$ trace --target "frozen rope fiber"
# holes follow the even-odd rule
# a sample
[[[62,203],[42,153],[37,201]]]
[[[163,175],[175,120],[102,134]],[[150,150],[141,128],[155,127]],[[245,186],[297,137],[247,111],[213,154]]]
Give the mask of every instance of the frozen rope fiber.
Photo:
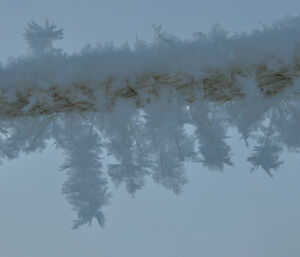
[[[232,36],[218,25],[214,25],[209,34],[196,33],[189,39],[182,40],[165,32],[159,27],[155,27],[155,38],[150,44],[138,39],[133,47],[126,45],[116,47],[112,44],[100,44],[94,47],[88,45],[79,53],[67,54],[61,49],[53,48],[53,41],[63,38],[63,31],[48,21],[42,26],[30,21],[25,31],[24,35],[31,51],[26,55],[10,59],[0,66],[0,115],[8,117],[29,116],[38,116],[44,114],[90,111],[96,111],[111,108],[118,99],[122,98],[135,103],[137,107],[142,107],[156,99],[171,101],[175,93],[188,104],[200,98],[205,101],[224,103],[237,99],[242,100],[254,96],[266,98],[279,98],[283,95],[297,96],[299,92],[300,58],[300,16],[289,18],[276,22],[270,27],[265,26],[261,29]]]

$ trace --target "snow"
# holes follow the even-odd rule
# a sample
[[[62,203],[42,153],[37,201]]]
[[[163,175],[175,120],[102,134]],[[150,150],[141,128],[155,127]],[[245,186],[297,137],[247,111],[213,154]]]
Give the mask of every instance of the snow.
[[[238,35],[231,35],[218,25],[214,26],[209,34],[195,33],[191,39],[182,40],[163,31],[161,27],[155,27],[156,36],[151,44],[137,39],[134,49],[125,44],[118,48],[111,44],[100,44],[94,47],[88,45],[79,53],[69,54],[53,46],[54,41],[63,38],[63,31],[47,20],[44,27],[30,21],[24,35],[30,49],[29,54],[11,59],[0,66],[0,159],[15,159],[22,153],[42,151],[50,140],[54,140],[56,147],[64,151],[67,159],[62,167],[67,173],[68,179],[63,186],[63,192],[78,215],[74,228],[96,219],[101,226],[105,223],[102,209],[109,203],[108,176],[116,186],[124,184],[128,192],[133,195],[145,186],[145,178],[150,175],[154,182],[176,193],[180,193],[187,182],[184,166],[187,161],[200,162],[205,168],[222,171],[224,167],[233,165],[231,148],[227,141],[229,129],[236,128],[246,143],[250,139],[256,143],[247,159],[255,169],[261,168],[270,176],[281,166],[280,153],[286,149],[298,151],[300,147],[299,133],[300,129],[299,81],[300,69],[300,16],[276,22],[273,26]],[[105,152],[114,157],[115,161],[104,168],[100,159],[105,157]],[[188,131],[187,126],[195,128]]]

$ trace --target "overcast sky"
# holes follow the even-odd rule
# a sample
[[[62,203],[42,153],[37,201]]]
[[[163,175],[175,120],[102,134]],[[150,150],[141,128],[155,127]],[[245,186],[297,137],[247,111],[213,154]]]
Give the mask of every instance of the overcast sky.
[[[107,219],[106,227],[102,229],[95,223],[90,227],[84,226],[74,232],[71,228],[75,214],[61,193],[61,186],[66,176],[58,170],[63,161],[63,154],[49,146],[46,152],[22,157],[14,161],[4,161],[0,167],[0,257],[80,257],[84,256],[95,257],[139,256],[148,257],[160,256],[165,257],[220,257],[299,257],[300,251],[299,156],[291,153],[284,155],[285,163],[272,180],[261,169],[251,174],[250,167],[245,160],[249,152],[233,131],[230,141],[232,145],[234,167],[227,167],[223,173],[211,172],[196,164],[187,164],[189,183],[179,197],[149,181],[145,189],[132,198],[123,188],[114,190],[111,205],[104,209]],[[212,25],[216,22],[233,33],[260,28],[262,23],[267,25],[288,15],[294,16],[300,13],[300,0],[251,0],[217,0],[203,1],[197,0],[173,1],[155,0],[149,1],[139,0],[115,1],[70,0],[32,1],[0,0],[0,34],[1,38],[0,59],[3,63],[9,56],[18,56],[27,53],[27,47],[22,35],[27,23],[32,20],[42,24],[47,18],[65,31],[65,39],[55,44],[69,52],[79,50],[88,43],[112,41],[119,45],[127,41],[132,45],[136,37],[151,41],[154,35],[152,24],[161,24],[165,30],[182,38],[186,38],[196,31],[208,32]]]

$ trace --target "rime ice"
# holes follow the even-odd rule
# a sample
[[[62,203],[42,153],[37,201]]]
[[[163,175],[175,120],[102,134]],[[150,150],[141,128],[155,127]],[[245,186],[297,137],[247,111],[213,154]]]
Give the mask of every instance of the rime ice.
[[[223,170],[226,165],[233,165],[231,148],[226,141],[228,129],[235,127],[247,144],[249,138],[255,140],[256,144],[247,159],[255,169],[260,168],[273,177],[273,171],[279,169],[281,164],[280,153],[286,149],[299,151],[300,111],[299,99],[300,73],[300,16],[277,22],[272,26],[251,33],[231,36],[218,25],[214,26],[209,34],[195,33],[191,39],[181,40],[157,27],[155,39],[149,44],[139,40],[133,49],[126,45],[118,48],[110,44],[99,45],[95,47],[87,46],[78,54],[69,54],[53,47],[53,41],[63,38],[63,31],[47,21],[43,27],[30,21],[24,35],[30,49],[29,54],[11,60],[0,66],[0,112],[1,118],[0,135],[0,155],[2,159],[15,159],[22,152],[42,151],[50,140],[54,140],[56,146],[64,151],[67,160],[61,168],[67,172],[68,179],[63,186],[63,192],[78,215],[74,228],[96,219],[100,225],[104,225],[103,207],[109,203],[110,195],[108,191],[106,173],[116,186],[123,184],[131,195],[144,187],[146,177],[151,176],[154,182],[179,194],[187,181],[184,168],[185,161],[195,161],[212,170]],[[101,161],[105,152],[114,157],[115,162],[103,168]],[[195,127],[193,134],[186,131],[186,124]]]

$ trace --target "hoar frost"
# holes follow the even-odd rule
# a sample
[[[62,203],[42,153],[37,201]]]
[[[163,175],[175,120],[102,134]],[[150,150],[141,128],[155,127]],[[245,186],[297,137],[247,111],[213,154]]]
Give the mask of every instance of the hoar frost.
[[[144,188],[147,177],[151,177],[154,182],[176,193],[180,193],[187,182],[185,167],[187,161],[197,162],[210,170],[223,171],[225,167],[233,165],[231,148],[227,141],[229,129],[236,128],[247,145],[249,139],[256,144],[245,159],[252,165],[252,170],[262,169],[270,176],[283,165],[279,155],[286,149],[298,151],[300,147],[299,133],[300,129],[299,81],[300,73],[300,16],[287,19],[251,33],[231,36],[218,25],[214,26],[210,34],[194,33],[192,39],[182,40],[165,32],[159,27],[155,27],[156,36],[151,44],[138,40],[134,48],[127,46],[115,47],[111,44],[85,47],[79,54],[68,54],[53,46],[54,41],[63,38],[63,31],[47,20],[43,27],[34,22],[29,23],[24,35],[30,49],[30,54],[11,59],[0,66],[0,155],[2,159],[15,159],[23,152],[28,153],[43,150],[51,139],[56,147],[64,151],[66,160],[61,169],[66,171],[68,178],[61,190],[77,213],[78,219],[74,221],[74,228],[91,223],[95,218],[101,226],[106,222],[103,208],[109,203],[111,196],[108,187],[109,178],[116,186],[123,184],[131,195]],[[114,162],[104,167],[102,163],[105,153],[114,157]],[[187,131],[186,127],[192,127],[192,131]]]

